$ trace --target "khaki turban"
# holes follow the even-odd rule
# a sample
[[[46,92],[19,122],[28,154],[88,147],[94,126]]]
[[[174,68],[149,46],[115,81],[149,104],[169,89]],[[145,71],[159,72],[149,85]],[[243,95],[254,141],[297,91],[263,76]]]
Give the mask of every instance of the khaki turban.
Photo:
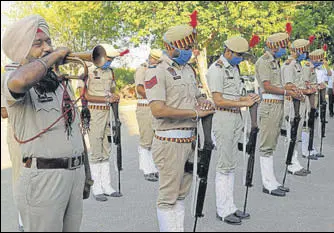
[[[36,33],[38,29],[42,30],[46,35],[50,36],[49,32],[49,28],[44,18],[38,15],[31,15],[20,20],[9,27],[6,31],[3,37],[3,50],[7,57],[14,62],[22,63],[27,56],[32,46],[33,41],[35,38]]]

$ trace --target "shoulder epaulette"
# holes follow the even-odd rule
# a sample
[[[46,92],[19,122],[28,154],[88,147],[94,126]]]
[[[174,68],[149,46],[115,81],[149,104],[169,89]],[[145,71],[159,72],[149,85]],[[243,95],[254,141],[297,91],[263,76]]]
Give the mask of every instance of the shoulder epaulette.
[[[17,69],[21,66],[20,65],[19,63],[11,63],[5,66],[5,71],[12,71]]]
[[[262,57],[263,60],[268,60],[270,57],[266,52]]]
[[[306,62],[305,65],[305,66],[310,67],[311,66],[310,62]]]
[[[222,60],[218,60],[215,65],[216,66],[220,67],[221,68],[222,68],[224,64]]]
[[[146,63],[142,63],[141,66],[144,67],[148,67],[148,64]]]

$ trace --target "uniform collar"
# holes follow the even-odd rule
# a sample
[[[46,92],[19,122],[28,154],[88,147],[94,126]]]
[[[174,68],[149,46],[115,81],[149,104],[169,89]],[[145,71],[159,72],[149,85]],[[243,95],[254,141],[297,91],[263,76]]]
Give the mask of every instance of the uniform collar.
[[[268,55],[266,56],[268,56],[270,61],[275,61],[275,59],[273,55],[268,51],[267,51],[264,53]]]
[[[163,59],[168,65],[176,68],[180,70],[184,67],[187,65],[181,66],[178,64],[167,55],[163,55]]]
[[[233,69],[233,67],[223,55],[221,55],[220,59],[223,63],[226,69],[227,68],[232,67]]]

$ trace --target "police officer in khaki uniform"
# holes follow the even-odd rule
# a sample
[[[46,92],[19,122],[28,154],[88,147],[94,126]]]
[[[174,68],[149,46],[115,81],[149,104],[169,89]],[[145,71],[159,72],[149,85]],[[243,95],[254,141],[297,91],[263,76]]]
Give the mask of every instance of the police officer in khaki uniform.
[[[148,63],[144,63],[136,70],[135,75],[135,79],[136,91],[138,99],[136,112],[136,116],[138,124],[140,137],[140,142],[138,147],[139,157],[139,168],[144,172],[144,176],[146,180],[151,181],[158,181],[158,172],[153,160],[151,150],[154,133],[152,126],[152,115],[146,96],[144,85],[145,73],[148,68],[155,68],[160,61],[162,55],[162,51],[158,49],[152,49],[149,56]]]
[[[9,154],[12,165],[12,184],[13,194],[15,191],[15,186],[19,176],[20,172],[20,168],[22,165],[22,161],[19,142],[17,142],[13,136],[13,130],[8,114],[6,104],[5,106],[6,101],[3,94],[3,85],[4,79],[2,76],[1,81],[1,118],[3,119],[7,119],[7,142]],[[22,219],[21,218],[20,213],[18,213],[18,227],[19,231],[23,231]],[[8,65],[6,66],[5,67],[5,71],[14,70],[17,68],[15,67],[11,67]]]
[[[281,70],[283,82],[286,90],[298,89],[305,95],[309,95],[315,93],[317,89],[307,89],[303,76],[302,67],[301,62],[307,58],[307,54],[310,44],[309,40],[301,39],[297,39],[291,43],[290,51],[290,55],[289,57],[282,66]],[[309,172],[302,167],[298,159],[298,154],[299,156],[302,154],[301,139],[302,130],[306,115],[306,104],[305,102],[306,98],[301,98],[299,111],[300,119],[297,132],[297,138],[291,162],[292,164],[288,166],[288,173],[293,174],[299,176],[306,176]],[[294,109],[292,99],[293,98],[286,95],[284,103],[284,120],[286,125],[290,125],[290,121],[292,121],[294,117]],[[287,133],[291,133],[289,129]]]
[[[317,98],[317,88],[318,90],[316,71],[315,73],[315,68],[322,64],[319,63],[311,59],[308,61],[306,61],[302,67],[302,77],[305,83],[307,89],[310,89],[316,91],[315,93],[306,95],[306,101],[305,99],[306,107],[306,118],[310,119],[310,114],[315,114],[316,110],[317,102],[316,104]],[[309,133],[307,128],[303,128],[306,129],[302,131],[302,155],[304,158],[308,158],[309,154],[308,148],[309,140]],[[317,151],[313,144],[312,152],[311,150],[310,155],[310,159],[315,160],[317,160],[320,155]],[[305,125],[308,127],[308,124]]]
[[[260,132],[259,130],[260,138],[259,147],[260,153],[260,163],[263,187],[263,192],[276,196],[285,196],[286,189],[282,189],[281,184],[276,180],[273,163],[273,154],[276,148],[279,135],[282,123],[283,111],[283,105],[284,95],[299,97],[299,92],[292,90],[284,90],[282,83],[279,60],[281,56],[285,54],[289,39],[288,33],[275,33],[267,38],[266,45],[266,51],[256,62],[255,67],[256,77],[262,93],[262,101],[259,108],[260,121],[259,124]]]
[[[215,103],[217,112],[213,117],[213,124],[212,128],[214,133],[217,145],[217,156],[218,154],[216,169],[216,199],[217,217],[221,220],[230,224],[241,224],[241,219],[250,217],[248,213],[244,214],[242,211],[238,210],[234,203],[233,195],[235,171],[238,159],[238,153],[237,145],[240,138],[243,125],[240,113],[240,107],[251,106],[256,102],[261,100],[257,94],[251,94],[245,97],[240,97],[241,83],[239,71],[237,66],[243,59],[242,55],[249,50],[249,45],[246,39],[239,37],[232,37],[224,42],[224,52],[219,59],[212,64],[208,70],[207,77],[208,85],[211,92],[214,103]]]
[[[73,93],[70,87],[64,83],[59,83],[57,77],[50,67],[56,63],[60,63],[69,52],[68,48],[59,48],[53,51],[47,23],[40,15],[32,15],[19,20],[6,30],[3,39],[3,49],[7,57],[13,61],[19,63],[16,70],[12,70],[5,73],[4,90],[8,113],[11,119],[15,138],[20,142],[21,156],[23,163],[18,180],[16,184],[15,199],[22,218],[25,231],[41,232],[54,231],[79,231],[82,219],[83,201],[83,193],[85,178],[83,163],[83,155],[84,149],[80,127],[80,118],[73,115],[78,115],[77,108],[69,103],[73,97]],[[62,111],[67,111],[66,117],[62,117]],[[61,119],[56,123],[56,119]],[[70,105],[61,105],[65,103]]]
[[[94,183],[92,187],[93,195],[97,201],[108,201],[106,196],[117,197],[116,193],[111,184],[110,158],[111,152],[111,145],[110,116],[110,111],[111,113],[109,103],[111,103],[119,101],[119,96],[115,94],[116,86],[115,79],[113,71],[110,67],[112,60],[120,54],[111,45],[105,44],[100,45],[106,49],[107,59],[103,65],[99,67],[94,65],[88,68],[88,73],[87,90],[85,93],[85,97],[88,102],[88,106],[91,114],[90,129],[88,133],[90,145],[91,147],[90,164],[92,176]],[[83,88],[83,82],[80,82],[79,86]]]
[[[196,85],[195,74],[193,70],[187,63],[191,57],[192,53],[191,46],[193,46],[195,34],[192,27],[187,25],[180,25],[169,28],[163,38],[167,50],[160,63],[154,68],[149,68],[145,75],[145,84],[146,94],[153,116],[153,128],[155,131],[152,147],[152,152],[154,161],[159,171],[159,193],[157,203],[157,212],[160,231],[184,231],[184,200],[188,193],[192,182],[192,174],[185,172],[185,164],[188,160],[192,160],[194,155],[194,150],[191,142],[195,139],[194,130],[196,127],[196,119],[213,113],[213,110],[203,110],[213,107],[210,102],[203,99]]]

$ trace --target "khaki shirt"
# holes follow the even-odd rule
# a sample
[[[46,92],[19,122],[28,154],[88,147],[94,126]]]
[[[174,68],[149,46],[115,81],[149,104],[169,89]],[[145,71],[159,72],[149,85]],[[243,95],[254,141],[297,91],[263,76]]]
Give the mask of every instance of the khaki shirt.
[[[98,67],[92,66],[88,68],[88,73],[87,90],[89,95],[98,96],[105,96],[108,92],[113,93],[114,93],[116,89],[116,85],[115,78],[113,72],[110,68],[103,70]],[[83,87],[83,83],[81,80],[78,85],[78,87]]]
[[[196,80],[194,72],[190,65],[180,66],[168,57],[165,54],[162,58],[162,62],[155,67],[150,67],[145,74],[145,87],[147,98],[149,102],[156,101],[161,101],[165,102],[167,106],[179,109],[194,109],[198,98],[202,95],[196,85]],[[178,128],[191,128],[196,127],[196,122],[193,122],[190,118],[186,119],[156,118],[154,116],[152,125],[154,130],[166,130]]]
[[[294,59],[288,59],[284,64],[281,69],[282,77],[284,84],[291,83],[295,85],[296,85],[297,88],[306,88],[305,82],[302,73],[302,68],[301,64]]]
[[[304,81],[306,82],[310,82],[312,84],[316,84],[317,82],[317,78],[314,66],[313,65],[311,62],[306,62],[302,68],[302,76]]]
[[[258,59],[255,65],[256,78],[262,90],[263,93],[264,91],[263,81],[270,81],[271,85],[277,87],[282,88],[281,73],[279,63],[268,51]]]
[[[241,81],[238,69],[239,68],[231,66],[224,56],[222,56],[210,66],[206,75],[209,89],[211,93],[216,92],[222,93],[223,98],[233,100],[239,100],[241,92]]]
[[[144,63],[140,65],[141,66],[137,68],[134,76],[135,82],[136,87],[139,85],[140,85],[144,86],[145,84],[145,73],[148,68],[148,64],[146,63]],[[137,97],[139,98],[137,99],[142,99],[143,97],[137,92],[137,88],[136,89],[135,87]]]
[[[62,106],[63,87],[61,83],[54,93],[47,93],[47,96],[52,97],[54,100],[47,102],[39,102],[35,89],[33,88],[26,92],[24,96],[16,99],[11,94],[7,84],[10,76],[13,70],[6,70],[4,86],[4,93],[8,106],[7,110],[11,117],[11,121],[15,135],[21,140],[26,140],[37,135],[52,124],[57,119],[62,115]],[[80,156],[84,150],[81,131],[80,128],[80,115],[76,106],[75,108],[76,115],[72,127],[72,134],[68,139],[65,130],[65,124],[63,118],[48,131],[34,140],[21,145],[21,149],[23,158],[28,157],[33,157],[54,158]],[[67,88],[72,100],[74,100],[73,90],[71,88]]]

